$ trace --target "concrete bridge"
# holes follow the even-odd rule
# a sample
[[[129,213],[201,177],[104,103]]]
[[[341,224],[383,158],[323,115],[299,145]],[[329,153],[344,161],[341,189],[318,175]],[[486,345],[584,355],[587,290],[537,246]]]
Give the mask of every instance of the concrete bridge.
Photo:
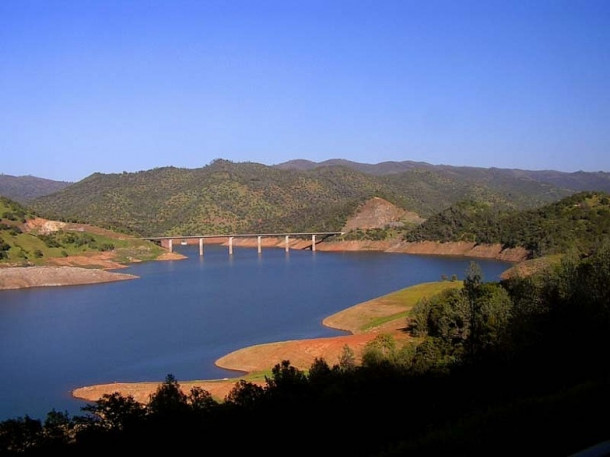
[[[142,239],[160,242],[162,246],[168,247],[169,252],[173,252],[173,240],[180,240],[182,244],[187,244],[189,240],[198,240],[200,257],[204,255],[204,239],[228,239],[229,256],[233,254],[233,242],[234,238],[256,238],[258,253],[262,252],[262,237],[270,238],[268,237],[279,238],[284,237],[285,241],[285,252],[289,251],[290,238],[303,237],[307,237],[311,236],[311,250],[315,251],[316,244],[323,241],[327,238],[332,236],[343,235],[345,232],[298,232],[294,233],[274,233],[252,234],[209,235],[194,235],[143,237]]]

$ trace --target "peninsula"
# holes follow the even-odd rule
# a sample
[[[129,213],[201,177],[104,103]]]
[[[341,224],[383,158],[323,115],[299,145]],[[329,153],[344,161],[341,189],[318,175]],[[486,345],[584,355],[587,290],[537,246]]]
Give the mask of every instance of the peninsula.
[[[358,362],[366,345],[381,333],[392,335],[397,342],[406,343],[411,338],[405,330],[407,314],[421,298],[432,296],[448,288],[458,288],[462,286],[462,281],[442,281],[415,285],[353,306],[330,316],[323,320],[322,325],[347,331],[351,335],[321,338],[285,341],[251,346],[229,353],[216,361],[217,366],[245,374],[234,378],[211,380],[180,381],[181,388],[186,392],[196,386],[208,391],[217,400],[222,401],[240,379],[263,385],[265,381],[264,375],[269,373],[272,367],[284,360],[289,360],[293,366],[306,371],[317,358],[323,358],[331,365],[337,363],[345,345],[353,351]],[[124,396],[131,395],[137,402],[146,403],[151,394],[155,392],[160,382],[112,383],[81,387],[72,391],[72,395],[76,398],[88,401],[96,401],[104,395],[117,392]]]

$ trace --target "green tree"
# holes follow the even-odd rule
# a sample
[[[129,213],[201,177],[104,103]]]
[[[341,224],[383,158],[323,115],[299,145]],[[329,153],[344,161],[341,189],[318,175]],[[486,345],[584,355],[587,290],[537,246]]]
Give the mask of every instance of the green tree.
[[[477,290],[477,295],[472,306],[474,310],[471,326],[471,344],[472,350],[476,353],[486,352],[497,349],[506,339],[508,332],[508,324],[510,320],[512,311],[512,302],[506,290],[498,284],[487,283],[479,286]]]
[[[354,352],[347,344],[343,346],[342,351],[339,357],[338,366],[340,370],[344,372],[348,372],[354,370],[356,366],[356,358]]]
[[[396,342],[393,335],[383,333],[378,335],[372,340],[365,345],[362,356],[362,364],[369,367],[376,366],[388,363],[393,363],[396,355]]]

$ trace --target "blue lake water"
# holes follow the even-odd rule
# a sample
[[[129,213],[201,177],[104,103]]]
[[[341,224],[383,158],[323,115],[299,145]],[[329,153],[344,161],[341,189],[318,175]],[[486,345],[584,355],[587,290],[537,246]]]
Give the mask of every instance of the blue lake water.
[[[322,327],[321,322],[326,316],[361,302],[417,283],[440,280],[442,275],[463,277],[471,259],[367,252],[336,253],[266,249],[259,255],[255,249],[236,248],[231,258],[223,246],[206,246],[204,258],[199,257],[197,246],[180,246],[175,250],[189,256],[186,260],[137,264],[120,271],[137,275],[140,279],[94,285],[0,291],[0,420],[27,415],[43,419],[52,408],[78,415],[85,402],[71,398],[70,391],[80,386],[117,381],[162,381],[169,372],[179,380],[233,377],[236,373],[215,367],[214,361],[229,352],[250,345],[274,341],[340,335],[340,331]],[[486,280],[495,281],[511,264],[477,259]]]

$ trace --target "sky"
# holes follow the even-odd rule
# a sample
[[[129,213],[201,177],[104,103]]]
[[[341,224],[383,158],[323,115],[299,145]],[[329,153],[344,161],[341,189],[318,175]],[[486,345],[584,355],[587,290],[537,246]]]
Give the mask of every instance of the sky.
[[[271,165],[294,159],[318,161],[339,158],[366,163],[411,160],[438,164],[569,171],[610,171],[610,0],[445,1],[339,0],[196,0],[0,0],[0,173],[17,176],[28,175],[75,182],[96,172],[111,173],[131,172],[166,166],[199,168],[218,158]]]

